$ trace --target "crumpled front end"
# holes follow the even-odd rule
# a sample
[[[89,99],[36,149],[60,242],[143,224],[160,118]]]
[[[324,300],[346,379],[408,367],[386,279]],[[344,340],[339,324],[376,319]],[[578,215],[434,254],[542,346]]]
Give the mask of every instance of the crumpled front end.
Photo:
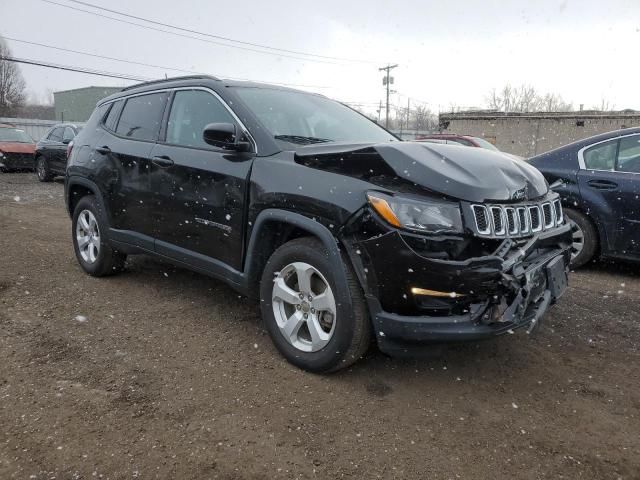
[[[377,220],[375,214],[366,211],[345,228],[343,238],[364,288],[380,349],[390,354],[414,353],[426,343],[483,339],[525,328],[530,331],[537,327],[546,309],[559,298],[567,287],[567,275],[570,256],[571,235],[570,226],[563,224],[524,238],[485,238],[472,234],[444,236],[424,236],[386,227]]]

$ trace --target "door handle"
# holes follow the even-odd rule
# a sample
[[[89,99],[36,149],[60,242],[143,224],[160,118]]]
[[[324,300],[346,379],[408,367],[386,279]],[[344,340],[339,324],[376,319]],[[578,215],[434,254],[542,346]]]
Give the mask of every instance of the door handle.
[[[614,190],[618,188],[618,184],[614,182],[606,180],[589,180],[588,185],[595,189],[602,190]]]
[[[101,154],[107,154],[111,153],[111,149],[107,146],[103,146],[99,147],[96,147],[96,151]]]
[[[165,155],[161,156],[154,156],[152,159],[152,163],[153,163],[158,166],[165,168],[169,167],[173,165],[174,165],[174,161],[169,157]]]

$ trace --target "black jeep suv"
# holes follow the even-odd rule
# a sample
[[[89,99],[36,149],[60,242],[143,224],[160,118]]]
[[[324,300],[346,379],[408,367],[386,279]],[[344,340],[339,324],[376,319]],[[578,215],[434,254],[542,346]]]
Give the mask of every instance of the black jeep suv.
[[[76,256],[85,272],[99,277],[122,270],[127,254],[150,254],[222,280],[241,293],[260,300],[264,323],[279,351],[293,364],[315,372],[338,370],[361,358],[374,336],[380,349],[391,354],[412,354],[429,342],[481,339],[537,325],[544,313],[566,288],[571,235],[558,198],[535,168],[488,150],[436,144],[403,142],[359,113],[322,96],[278,87],[198,76],[172,79],[132,86],[101,101],[73,144],[66,173],[65,190]]]

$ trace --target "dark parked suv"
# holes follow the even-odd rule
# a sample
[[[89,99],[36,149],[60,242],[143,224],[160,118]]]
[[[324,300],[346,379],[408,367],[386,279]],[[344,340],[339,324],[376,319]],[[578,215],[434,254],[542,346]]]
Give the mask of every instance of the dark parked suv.
[[[85,272],[98,277],[122,270],[127,254],[147,253],[224,281],[241,293],[260,300],[263,320],[277,348],[291,362],[310,371],[331,371],[350,365],[364,354],[374,336],[380,349],[391,354],[412,354],[429,342],[484,339],[520,328],[531,330],[566,287],[571,235],[558,199],[537,169],[494,152],[439,144],[401,142],[390,133],[348,107],[319,95],[266,85],[221,80],[203,76],[172,79],[132,86],[101,101],[82,132],[76,137],[67,168],[65,187],[76,257]]]

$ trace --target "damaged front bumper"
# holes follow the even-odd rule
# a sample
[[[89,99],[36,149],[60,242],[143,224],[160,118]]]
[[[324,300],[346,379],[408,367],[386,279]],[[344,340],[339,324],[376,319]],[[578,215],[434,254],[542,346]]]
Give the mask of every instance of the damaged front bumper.
[[[366,287],[366,295],[379,347],[384,352],[395,355],[414,354],[426,343],[478,340],[512,332],[524,328],[531,331],[538,326],[547,308],[561,296],[566,288],[571,239],[570,226],[565,225],[518,243],[506,240],[493,255],[458,261],[425,257],[412,248],[397,230],[354,244],[359,253],[354,262]],[[450,298],[422,298],[414,293],[414,287],[439,292],[450,292]]]

